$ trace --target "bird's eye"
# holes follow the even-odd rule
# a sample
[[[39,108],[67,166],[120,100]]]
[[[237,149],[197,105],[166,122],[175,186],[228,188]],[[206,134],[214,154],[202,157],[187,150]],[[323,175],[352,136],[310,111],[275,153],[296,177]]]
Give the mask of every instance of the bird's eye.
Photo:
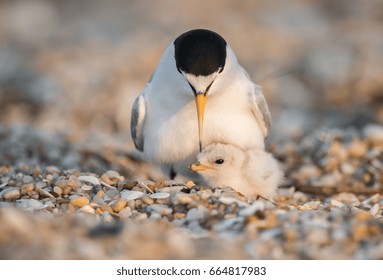
[[[224,162],[224,160],[222,159],[218,159],[214,162],[217,164],[223,164]]]

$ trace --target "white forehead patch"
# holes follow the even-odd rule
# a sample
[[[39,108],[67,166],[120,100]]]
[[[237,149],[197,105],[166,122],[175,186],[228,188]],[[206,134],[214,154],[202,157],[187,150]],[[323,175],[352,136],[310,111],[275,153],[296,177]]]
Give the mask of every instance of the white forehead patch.
[[[218,76],[219,72],[222,69],[217,69],[219,70],[207,76],[201,76],[203,75],[195,76],[196,75],[186,73],[182,71],[182,73],[188,82],[193,86],[197,93],[200,92],[205,93],[206,89],[210,86],[216,77]]]

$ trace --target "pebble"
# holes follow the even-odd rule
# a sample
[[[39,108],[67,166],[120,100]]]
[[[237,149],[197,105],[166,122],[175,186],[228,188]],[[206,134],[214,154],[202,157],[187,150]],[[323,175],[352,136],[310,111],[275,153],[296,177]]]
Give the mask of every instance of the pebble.
[[[17,207],[22,208],[29,210],[40,210],[44,209],[48,207],[48,205],[44,205],[41,201],[33,199],[20,199],[16,201],[17,203]]]
[[[363,222],[368,221],[374,218],[373,217],[370,212],[368,212],[355,207],[354,207],[350,209],[355,215],[356,220],[360,221],[358,222]]]
[[[297,177],[304,181],[305,180],[309,178],[318,177],[322,174],[321,173],[320,169],[316,166],[312,164],[304,164],[306,165],[302,165],[297,172]]]
[[[206,191],[202,191],[198,193],[200,194],[199,195],[202,200],[208,200],[212,195],[211,190],[210,192]]]
[[[371,125],[367,125],[363,130],[363,133],[366,138],[374,145],[378,146],[382,146],[383,144],[383,126],[373,124],[369,124]]]
[[[113,190],[109,190],[105,192],[105,194],[104,199],[109,201],[111,200],[118,199],[120,196],[120,192],[116,189],[111,189]]]
[[[60,172],[60,169],[56,166],[47,166],[46,169],[47,172],[52,174],[56,174]]]
[[[82,182],[86,182],[91,184],[94,185],[98,185],[100,184],[99,179],[93,176],[80,176],[79,175],[78,180]]]
[[[225,219],[222,221],[217,223],[213,226],[212,230],[216,232],[224,232],[230,230],[234,230],[238,229],[238,226],[241,227],[243,226],[243,217],[237,217],[229,219]]]
[[[20,198],[21,197],[21,193],[19,189],[17,188],[9,188],[7,189],[6,189],[1,192],[2,196],[5,200],[15,200]]]
[[[169,193],[165,192],[155,192],[157,193],[153,193],[149,195],[150,198],[155,199],[164,199],[169,197],[170,195]]]
[[[148,205],[148,210],[151,211],[153,211],[159,213],[161,215],[167,215],[171,214],[173,210],[167,206],[162,204],[153,204],[149,206]]]
[[[196,185],[193,181],[190,181],[186,182],[185,186],[189,188],[191,188],[195,186]]]
[[[154,199],[152,199],[149,195],[145,195],[143,196],[142,197],[142,201],[147,204],[150,205],[154,203]]]
[[[308,232],[307,237],[306,237],[308,242],[312,244],[316,244],[320,246],[323,246],[329,243],[330,241],[330,237],[329,233],[327,229],[319,228],[314,228]]]
[[[172,200],[173,204],[177,205],[178,204],[184,204],[182,205],[188,204],[198,199],[198,196],[190,194],[182,193],[178,193]]]
[[[118,179],[120,181],[124,180],[124,177],[120,175],[117,171],[111,170],[109,170],[105,173],[109,178],[114,179]]]
[[[103,182],[109,185],[113,185],[114,183],[109,177],[108,175],[104,174],[99,178],[103,181],[101,182]]]
[[[223,196],[219,198],[219,201],[227,205],[233,204],[233,203],[238,205],[240,207],[248,207],[249,205],[249,204],[245,202],[240,200],[233,197],[227,196]]]
[[[254,215],[257,211],[264,211],[265,209],[265,203],[262,201],[257,200],[252,204],[249,206],[245,208],[240,210],[239,213],[240,216],[250,216]]]
[[[150,219],[155,220],[160,219],[162,217],[160,213],[156,212],[152,212],[150,215]]]
[[[178,192],[185,188],[184,186],[169,186],[171,187],[167,186],[169,187],[164,187],[160,189],[162,191],[160,192],[174,193]]]
[[[51,198],[55,198],[53,195],[44,189],[37,189],[40,195],[44,197]]]
[[[135,191],[123,190],[121,193],[121,198],[122,198],[128,201],[134,200],[140,198],[144,195],[144,193],[140,191]]]
[[[21,188],[21,194],[24,195],[33,190],[34,189],[34,185],[31,183],[26,183],[28,184],[24,184]]]
[[[352,234],[353,238],[357,241],[360,241],[366,238],[368,234],[368,228],[366,224],[359,224],[352,226]]]
[[[204,206],[200,205],[196,208],[193,208],[188,211],[186,215],[186,220],[190,221],[192,220],[196,220],[201,221],[207,217],[208,211]]]
[[[332,199],[331,198],[330,203],[331,205],[338,208],[346,208],[347,206],[343,203],[338,200]]]
[[[127,201],[124,199],[119,199],[114,201],[109,204],[113,210],[113,211],[118,213],[119,212],[127,205]]]
[[[81,185],[82,190],[87,191],[91,191],[94,187],[91,185],[83,185],[82,187]]]
[[[75,197],[70,200],[70,204],[73,206],[78,207],[83,207],[85,205],[89,204],[89,199],[85,197]]]
[[[78,208],[78,212],[81,212],[89,214],[95,214],[95,212],[96,212],[94,208],[93,208],[89,205],[86,205],[82,206],[79,210]]]
[[[368,149],[368,147],[366,143],[365,142],[358,139],[354,140],[348,147],[348,151],[351,157],[354,157],[359,158],[363,156],[367,153]]]
[[[174,219],[183,219],[187,216],[186,215],[185,213],[181,213],[178,212],[174,213]]]
[[[26,175],[24,175],[22,181],[25,183],[32,183],[34,181],[32,176]]]
[[[376,202],[378,199],[380,195],[381,194],[376,193],[378,194],[375,194],[366,199],[361,202],[362,205],[368,205],[373,202]]]
[[[132,211],[130,207],[126,207],[122,209],[119,212],[120,217],[127,218],[128,218],[132,215]]]
[[[63,193],[63,189],[57,186],[56,185],[53,189],[53,191],[59,195],[60,197]]]
[[[371,211],[369,211],[372,216],[376,216],[378,213],[380,209],[380,205],[377,203],[375,203],[371,209],[369,210]]]

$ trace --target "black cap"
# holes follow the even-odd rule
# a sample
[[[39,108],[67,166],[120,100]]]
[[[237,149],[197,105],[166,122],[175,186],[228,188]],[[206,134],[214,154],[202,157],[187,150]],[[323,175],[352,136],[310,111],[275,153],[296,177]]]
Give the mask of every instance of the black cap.
[[[222,71],[225,65],[226,55],[226,41],[218,34],[212,31],[203,29],[196,29],[184,33],[174,40],[175,50],[175,55],[176,65],[179,72],[183,71],[183,72],[195,75],[196,76],[202,75],[203,76],[207,76],[219,70]]]

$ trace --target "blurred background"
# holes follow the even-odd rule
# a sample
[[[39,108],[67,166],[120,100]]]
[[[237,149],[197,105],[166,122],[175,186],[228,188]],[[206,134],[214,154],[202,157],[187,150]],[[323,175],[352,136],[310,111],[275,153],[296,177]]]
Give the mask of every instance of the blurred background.
[[[96,139],[115,145],[128,152],[133,150],[129,129],[131,105],[135,97],[141,92],[168,44],[181,33],[194,28],[207,28],[220,33],[236,52],[239,60],[255,82],[262,86],[271,110],[273,121],[272,139],[287,139],[301,136],[320,126],[340,127],[352,125],[357,127],[372,122],[383,123],[383,2],[379,0],[336,0],[238,1],[234,0],[190,1],[133,1],[113,0],[109,1],[41,0],[2,0],[0,4],[0,123],[3,128],[20,124],[32,129],[65,133],[70,141],[90,144]],[[26,138],[20,134],[11,141],[21,141]],[[5,138],[9,131],[0,136],[0,140]],[[3,145],[3,152],[8,148]]]

